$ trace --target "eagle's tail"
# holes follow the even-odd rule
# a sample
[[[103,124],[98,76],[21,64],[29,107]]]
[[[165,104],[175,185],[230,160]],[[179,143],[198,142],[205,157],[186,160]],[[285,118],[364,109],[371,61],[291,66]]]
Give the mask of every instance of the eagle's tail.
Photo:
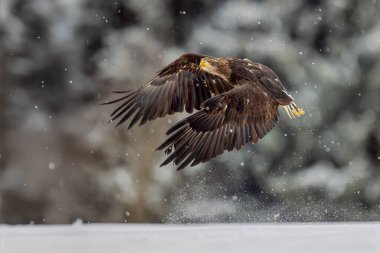
[[[284,106],[285,111],[286,111],[290,118],[294,118],[299,117],[305,113],[304,110],[293,102],[292,102],[288,105]]]

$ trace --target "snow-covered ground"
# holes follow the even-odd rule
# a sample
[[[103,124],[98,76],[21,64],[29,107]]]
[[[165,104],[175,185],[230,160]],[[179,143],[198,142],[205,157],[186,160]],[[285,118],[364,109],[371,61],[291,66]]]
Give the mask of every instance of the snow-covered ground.
[[[207,252],[279,252],[283,253],[330,252],[363,252],[367,253],[374,252],[380,252],[380,223],[338,223],[336,224],[226,224],[204,225],[160,225],[110,224],[70,225],[12,226],[4,225],[0,226],[1,253],[27,252],[32,253],[89,252],[93,253],[102,252],[122,252],[126,253],[153,252],[175,253],[182,252],[202,253]]]

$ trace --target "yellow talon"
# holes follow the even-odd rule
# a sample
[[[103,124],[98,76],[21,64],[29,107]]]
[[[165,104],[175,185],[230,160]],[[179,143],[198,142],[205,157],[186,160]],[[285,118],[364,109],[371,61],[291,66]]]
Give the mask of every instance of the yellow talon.
[[[285,111],[286,111],[290,118],[294,118],[299,117],[304,114],[305,114],[304,110],[301,107],[297,106],[293,101],[291,104],[284,106]]]
[[[290,118],[293,118],[291,114],[290,109],[289,110],[288,106],[284,106],[284,108]]]

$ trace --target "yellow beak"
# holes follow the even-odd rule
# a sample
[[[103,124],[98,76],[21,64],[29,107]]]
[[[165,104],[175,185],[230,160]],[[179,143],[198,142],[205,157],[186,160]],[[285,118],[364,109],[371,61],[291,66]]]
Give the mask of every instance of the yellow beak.
[[[200,63],[200,67],[203,68],[209,67],[210,65],[208,62],[203,59],[201,59]]]

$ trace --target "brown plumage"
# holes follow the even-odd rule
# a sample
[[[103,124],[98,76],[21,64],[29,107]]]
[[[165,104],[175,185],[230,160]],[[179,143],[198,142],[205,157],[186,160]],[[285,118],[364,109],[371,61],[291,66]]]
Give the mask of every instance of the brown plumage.
[[[118,126],[134,115],[129,125],[129,129],[140,121],[140,126],[148,121],[171,114],[185,111],[191,114],[195,108],[198,111],[176,124],[167,131],[168,139],[157,150],[165,149],[165,153],[169,155],[161,166],[174,162],[180,170],[188,165],[192,166],[207,161],[221,154],[226,150],[239,149],[249,142],[255,143],[262,138],[277,124],[279,116],[278,107],[283,106],[291,118],[300,116],[305,112],[293,102],[293,98],[288,94],[276,74],[266,66],[246,59],[226,58],[217,58],[194,54],[185,54],[163,69],[150,81],[142,87],[135,91],[115,92],[119,93],[126,93],[123,97],[103,104],[122,103],[111,115],[111,120],[118,120]]]

